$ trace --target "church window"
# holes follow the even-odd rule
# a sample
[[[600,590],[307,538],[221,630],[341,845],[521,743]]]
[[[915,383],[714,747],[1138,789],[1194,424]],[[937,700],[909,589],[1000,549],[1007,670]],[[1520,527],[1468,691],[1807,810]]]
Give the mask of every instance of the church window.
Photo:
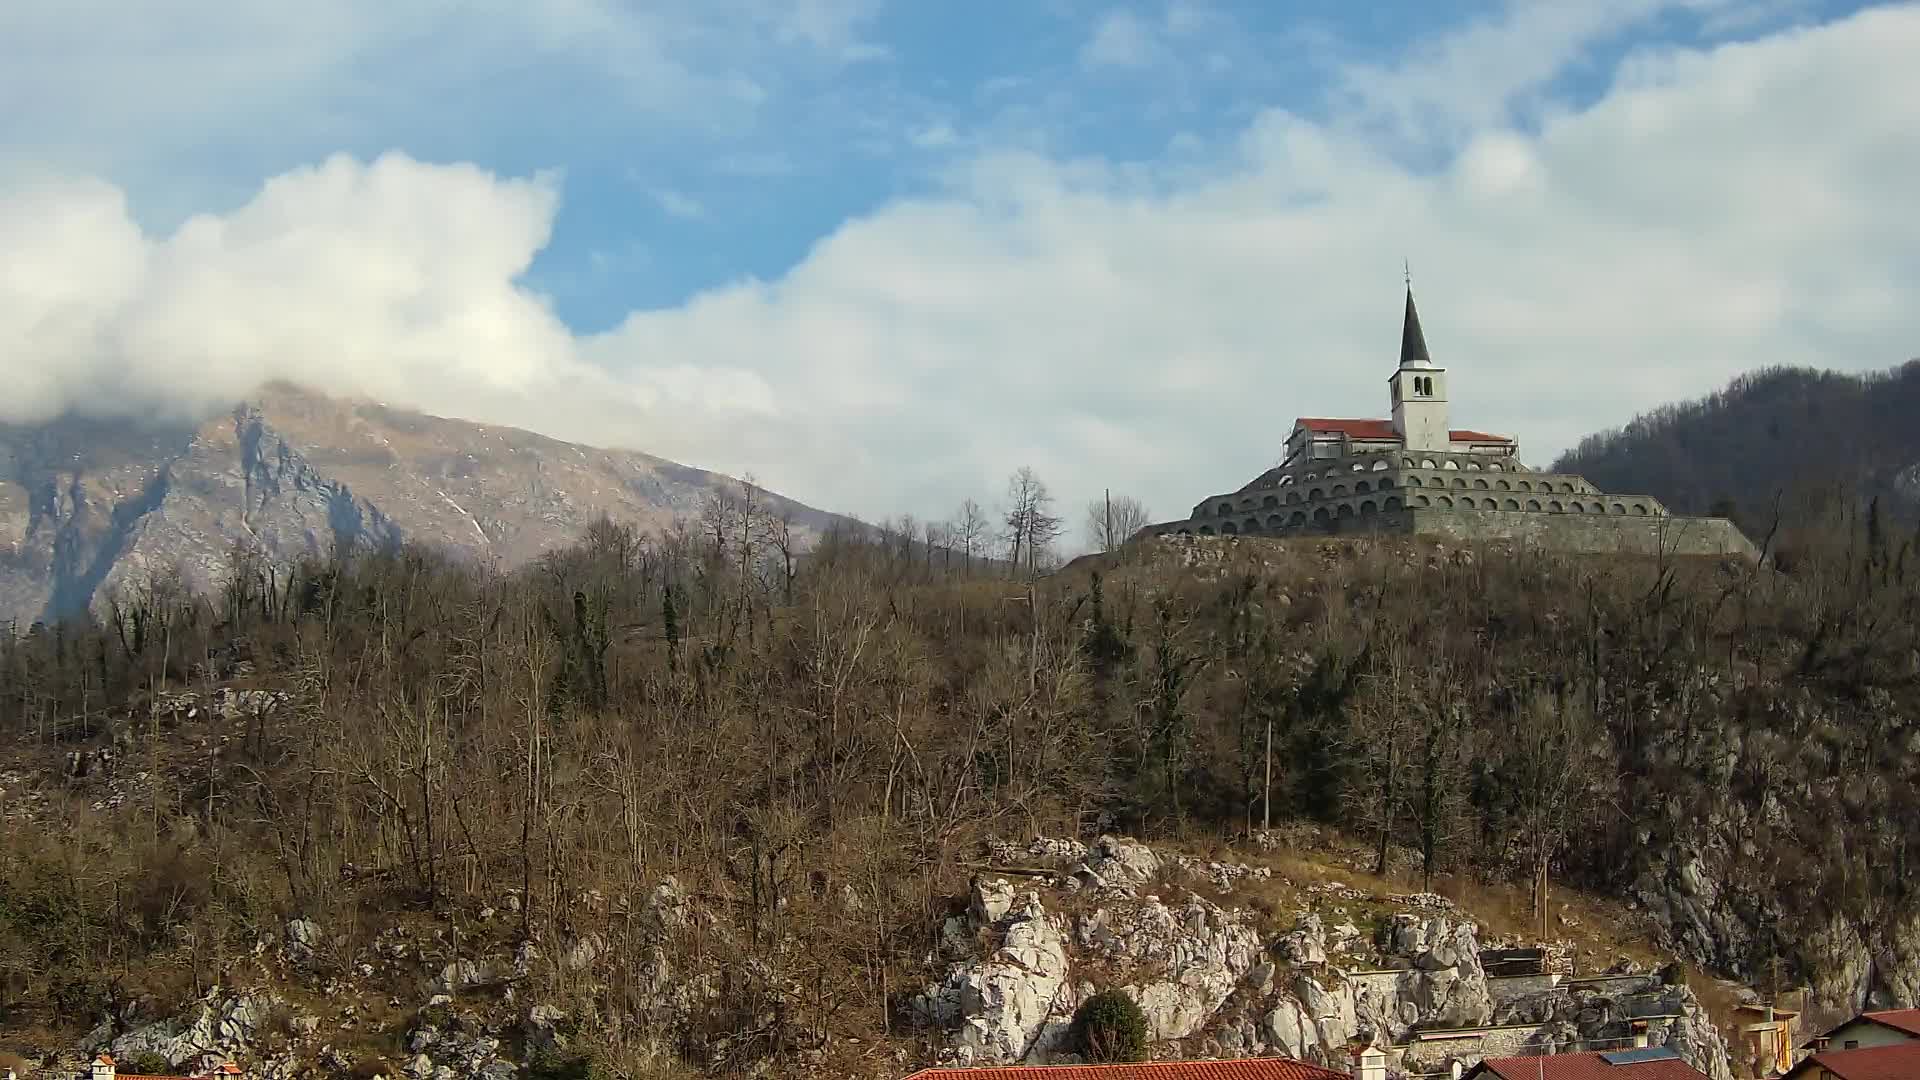
[[[1541,511],[1542,507],[1539,501],[1530,499],[1527,503],[1527,509],[1536,512]]]
[[[1355,484],[1355,493],[1360,494],[1368,493],[1371,489],[1369,482],[1365,480],[1361,480]]]

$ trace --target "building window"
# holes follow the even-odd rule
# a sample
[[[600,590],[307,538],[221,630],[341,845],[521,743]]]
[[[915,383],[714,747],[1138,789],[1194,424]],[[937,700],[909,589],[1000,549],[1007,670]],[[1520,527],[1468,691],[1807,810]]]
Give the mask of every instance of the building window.
[[[1365,480],[1361,480],[1355,484],[1355,493],[1362,494],[1368,493],[1371,489],[1369,482]]]

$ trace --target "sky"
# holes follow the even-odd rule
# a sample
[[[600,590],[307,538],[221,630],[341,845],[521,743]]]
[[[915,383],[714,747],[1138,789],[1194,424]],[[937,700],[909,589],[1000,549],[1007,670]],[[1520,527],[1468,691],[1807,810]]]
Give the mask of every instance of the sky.
[[[1383,416],[1409,266],[1433,358],[1448,368],[1455,424],[1518,436],[1525,460],[1541,467],[1582,437],[1767,364],[1884,370],[1920,353],[1920,5],[1770,0],[1382,0],[977,0],[335,0],[299,6],[240,0],[8,0],[0,5],[0,421],[33,422],[75,410],[144,422],[221,409],[270,378],[742,474],[814,506],[868,517],[946,517],[968,496],[992,507],[1015,467],[1035,468],[1070,514],[1108,488],[1171,520],[1275,464],[1295,416]]]

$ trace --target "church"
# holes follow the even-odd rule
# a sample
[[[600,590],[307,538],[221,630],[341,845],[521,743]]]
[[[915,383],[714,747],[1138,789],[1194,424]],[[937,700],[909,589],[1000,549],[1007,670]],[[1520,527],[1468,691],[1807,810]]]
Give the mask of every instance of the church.
[[[1296,418],[1279,463],[1240,488],[1203,499],[1187,519],[1149,527],[1150,533],[1210,536],[1252,535],[1271,536],[1388,532],[1463,541],[1506,540],[1571,551],[1757,556],[1751,542],[1726,519],[1674,515],[1652,496],[1605,493],[1578,475],[1536,472],[1519,460],[1517,440],[1510,436],[1451,426],[1448,371],[1431,359],[1410,286],[1407,291],[1398,365],[1388,377],[1391,418]]]

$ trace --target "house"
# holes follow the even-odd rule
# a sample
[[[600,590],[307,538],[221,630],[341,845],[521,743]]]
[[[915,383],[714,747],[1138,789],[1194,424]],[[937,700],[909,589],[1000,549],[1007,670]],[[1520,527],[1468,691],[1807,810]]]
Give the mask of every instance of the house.
[[[1785,1075],[1785,1080],[1913,1080],[1920,1077],[1920,1039],[1907,1040],[1854,1049],[1824,1050],[1815,1052]]]
[[[1588,1052],[1485,1059],[1465,1073],[1464,1080],[1707,1080],[1707,1076],[1692,1066],[1668,1047],[1646,1047],[1612,1052]]]
[[[102,1053],[92,1061],[86,1080],[244,1080],[245,1072],[236,1064],[229,1061],[207,1071],[186,1076],[165,1076],[120,1072],[114,1059],[108,1054]]]
[[[1356,1060],[1353,1072],[1341,1072],[1287,1058],[1266,1058],[1213,1061],[1156,1062],[1132,1064],[981,1067],[924,1070],[910,1075],[906,1080],[1356,1080],[1385,1080],[1385,1057],[1379,1050],[1371,1048]]]
[[[1829,1049],[1850,1050],[1889,1045],[1920,1039],[1920,1008],[1866,1012],[1804,1043],[1804,1047],[1818,1052]]]
[[[1783,1075],[1793,1067],[1797,1011],[1779,1007],[1768,1001],[1739,1005],[1734,1011],[1734,1023],[1738,1041],[1732,1049],[1741,1060],[1765,1063],[1761,1076]]]

